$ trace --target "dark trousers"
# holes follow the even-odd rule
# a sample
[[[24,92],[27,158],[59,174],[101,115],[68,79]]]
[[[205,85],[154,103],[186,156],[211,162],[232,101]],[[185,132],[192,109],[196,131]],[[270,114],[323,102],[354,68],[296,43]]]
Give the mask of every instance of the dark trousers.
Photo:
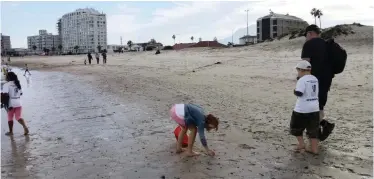
[[[91,60],[93,59],[89,58],[88,60],[90,65],[91,64]]]
[[[327,76],[323,76],[321,77],[317,77],[319,84],[319,106],[320,110],[324,110],[324,106],[326,105],[328,96],[328,93],[330,89],[332,82],[332,77]]]
[[[97,62],[98,65],[99,63],[99,58],[96,58]]]
[[[107,60],[106,57],[103,58],[103,62],[105,65]]]

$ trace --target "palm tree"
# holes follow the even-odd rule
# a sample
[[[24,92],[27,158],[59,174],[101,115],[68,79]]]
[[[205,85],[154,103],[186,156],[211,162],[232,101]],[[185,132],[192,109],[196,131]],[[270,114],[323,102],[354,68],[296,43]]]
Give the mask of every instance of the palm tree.
[[[323,16],[323,14],[322,10],[318,9],[316,12],[318,18],[320,23],[320,29],[321,27],[321,16]]]
[[[315,19],[315,24],[316,24],[317,10],[316,8],[313,8],[310,13],[311,13],[312,17],[313,15]]]
[[[101,51],[102,46],[100,45],[97,46],[97,47],[99,54]]]
[[[195,37],[191,36],[191,40],[193,43],[194,38]]]
[[[58,48],[61,53],[63,46],[61,45],[59,45]]]
[[[217,41],[217,39],[218,38],[214,37],[213,41]]]
[[[76,54],[77,54],[79,47],[77,44],[76,46],[74,46],[75,51],[76,49]]]
[[[37,46],[35,45],[31,48],[33,48],[35,54],[35,50],[37,49]]]
[[[132,47],[133,43],[130,39],[127,43],[127,44],[129,48],[130,51],[131,49],[131,45]]]
[[[174,45],[175,44],[175,40],[176,36],[174,34],[172,37],[174,41]]]

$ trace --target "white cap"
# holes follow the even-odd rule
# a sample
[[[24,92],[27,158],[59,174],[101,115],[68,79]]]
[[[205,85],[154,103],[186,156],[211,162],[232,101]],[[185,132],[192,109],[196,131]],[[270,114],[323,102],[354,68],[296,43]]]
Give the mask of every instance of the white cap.
[[[310,63],[308,61],[304,60],[300,61],[302,62],[299,62],[295,68],[300,69],[307,70],[311,70],[311,68],[312,68]]]

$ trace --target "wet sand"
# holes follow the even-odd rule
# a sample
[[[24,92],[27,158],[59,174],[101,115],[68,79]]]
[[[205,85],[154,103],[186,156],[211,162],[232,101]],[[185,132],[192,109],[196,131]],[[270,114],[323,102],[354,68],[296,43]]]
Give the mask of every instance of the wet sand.
[[[26,176],[44,178],[49,175],[58,178],[160,178],[248,178],[320,178],[353,179],[372,178],[372,89],[372,74],[373,46],[372,39],[357,38],[365,33],[358,33],[356,38],[344,37],[337,39],[348,52],[349,58],[345,71],[334,78],[326,108],[327,118],[336,123],[336,127],[329,139],[321,143],[321,152],[319,156],[313,156],[306,154],[295,154],[292,150],[297,140],[288,134],[290,116],[296,100],[292,93],[296,83],[294,67],[299,60],[303,39],[298,39],[260,44],[250,47],[226,49],[210,49],[202,48],[165,52],[157,56],[150,52],[115,54],[108,54],[108,65],[83,66],[84,56],[45,57],[29,57],[13,59],[12,65],[29,64],[31,70],[39,69],[43,72],[34,72],[29,96],[25,94],[25,104],[28,108],[25,117],[30,119],[32,133],[28,145],[22,136],[16,134],[15,139],[19,146],[30,146],[19,156],[25,156],[30,164],[21,163],[19,167],[28,168]],[[208,143],[217,155],[213,158],[204,155],[196,158],[186,158],[182,155],[175,155],[175,139],[172,132],[176,124],[169,120],[168,111],[172,104],[192,102],[200,104],[209,112],[221,117],[221,122],[218,132],[207,133]],[[7,176],[17,166],[10,164],[12,160],[10,140],[2,134],[2,176]],[[196,146],[202,148],[200,143],[197,139]],[[52,105],[45,105],[47,100]],[[60,71],[50,73],[45,71]]]

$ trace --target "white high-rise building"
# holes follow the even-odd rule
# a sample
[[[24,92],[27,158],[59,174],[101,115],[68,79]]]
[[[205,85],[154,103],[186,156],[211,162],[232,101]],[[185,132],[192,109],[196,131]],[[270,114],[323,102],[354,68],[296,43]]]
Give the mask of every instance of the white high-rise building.
[[[41,52],[45,50],[43,49],[47,49],[52,52],[53,50],[58,51],[58,46],[60,43],[59,37],[58,35],[54,35],[50,33],[47,33],[47,30],[39,30],[39,35],[31,36],[29,36],[27,37],[28,49],[34,51]],[[54,46],[54,50],[53,48]],[[34,49],[35,47],[35,51]]]
[[[93,51],[97,52],[100,45],[101,50],[106,49],[107,45],[107,31],[106,14],[101,13],[94,9],[90,8],[86,8],[84,9],[78,9],[74,12],[68,13],[62,16],[61,21],[61,36],[62,44],[64,52],[74,52],[82,53],[93,52]],[[78,45],[78,49],[74,48]]]

